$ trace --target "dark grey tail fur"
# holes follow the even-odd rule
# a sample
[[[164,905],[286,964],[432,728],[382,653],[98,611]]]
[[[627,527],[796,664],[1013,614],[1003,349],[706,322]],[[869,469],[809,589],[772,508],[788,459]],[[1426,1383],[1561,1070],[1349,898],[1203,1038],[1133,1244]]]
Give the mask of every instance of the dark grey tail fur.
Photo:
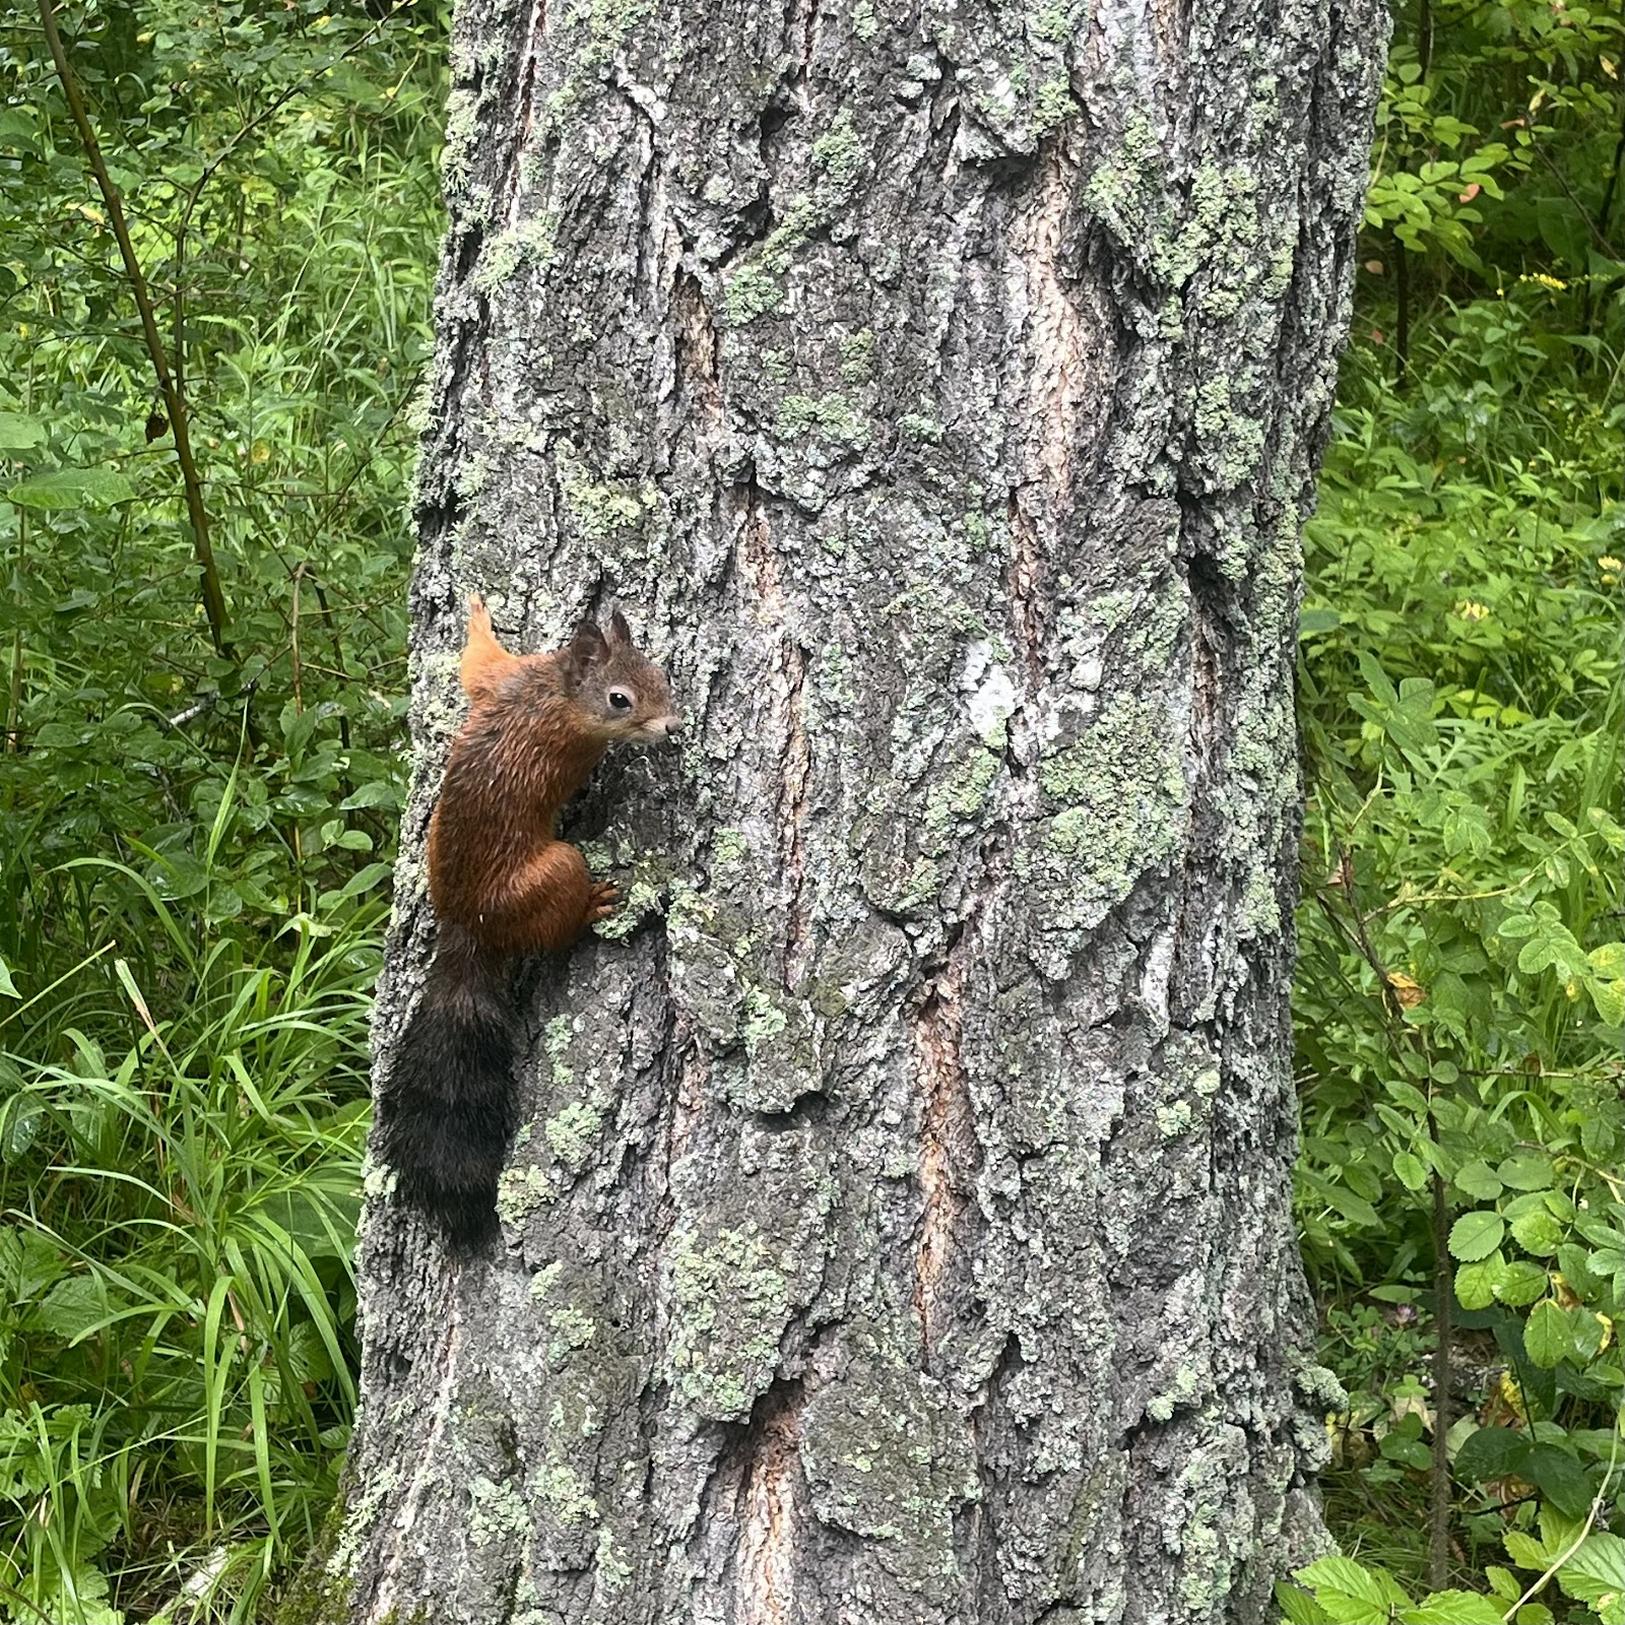
[[[397,1195],[434,1218],[453,1243],[469,1249],[494,1233],[496,1185],[515,1127],[514,1041],[507,995],[509,978],[504,957],[484,950],[460,927],[444,923],[423,994],[378,1097],[378,1148],[384,1160],[397,1172]]]

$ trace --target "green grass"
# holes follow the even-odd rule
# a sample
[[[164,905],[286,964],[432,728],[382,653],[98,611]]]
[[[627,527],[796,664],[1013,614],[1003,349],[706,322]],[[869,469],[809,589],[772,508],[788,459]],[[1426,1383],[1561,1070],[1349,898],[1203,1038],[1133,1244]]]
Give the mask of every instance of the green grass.
[[[366,1109],[367,1018],[383,920],[377,907],[296,919],[263,945],[197,928],[134,869],[87,859],[70,867],[92,901],[103,878],[142,899],[120,922],[143,947],[127,958],[122,938],[112,935],[56,989],[41,989],[54,1017],[2,1057],[9,1085],[0,1135],[0,1269],[8,1278],[0,1325],[0,1495],[15,1510],[0,1557],[7,1591],[72,1619],[74,1596],[97,1603],[113,1573],[120,1608],[190,1591],[195,1600],[224,1599],[218,1618],[247,1618],[269,1577],[308,1547],[329,1500],[354,1401],[354,1290],[350,1260]],[[40,1006],[20,1005],[0,1027],[0,1043]]]

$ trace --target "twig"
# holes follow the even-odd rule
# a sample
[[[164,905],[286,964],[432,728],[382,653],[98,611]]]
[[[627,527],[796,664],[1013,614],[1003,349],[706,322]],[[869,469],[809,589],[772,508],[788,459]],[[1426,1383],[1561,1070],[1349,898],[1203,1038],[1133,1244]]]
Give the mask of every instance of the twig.
[[[49,49],[89,167],[101,192],[141,321],[146,347],[169,414],[193,537],[194,552],[201,579],[201,595],[216,653],[230,656],[226,607],[210,540],[207,514],[192,450],[185,401],[171,373],[146,281],[127,228],[120,194],[111,179],[57,25],[52,0],[39,0],[41,20]]]
[[[313,574],[311,578],[325,626],[331,640],[341,679],[347,684],[350,680],[348,672],[344,669],[345,661],[337,623],[331,613],[324,584],[319,576]],[[341,748],[347,753],[352,749],[348,712],[341,709],[339,716],[339,724]]]
[[[173,730],[178,730],[187,723],[213,709],[220,697],[217,692],[205,697],[201,700],[178,713],[165,719],[167,726]]]

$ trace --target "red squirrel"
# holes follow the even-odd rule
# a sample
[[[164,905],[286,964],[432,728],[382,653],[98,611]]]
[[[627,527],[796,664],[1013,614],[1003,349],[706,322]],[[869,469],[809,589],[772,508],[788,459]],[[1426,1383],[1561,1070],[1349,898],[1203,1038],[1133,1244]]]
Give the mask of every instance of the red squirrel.
[[[438,924],[437,947],[422,994],[378,1099],[378,1142],[383,1158],[397,1173],[397,1192],[437,1221],[454,1243],[473,1246],[493,1230],[496,1183],[516,1124],[515,1047],[507,961],[517,953],[564,949],[615,907],[615,888],[592,880],[580,850],[556,836],[557,818],[613,742],[646,743],[673,738],[681,728],[665,674],[635,647],[625,618],[616,610],[606,631],[590,620],[581,623],[566,649],[516,657],[497,642],[484,603],[473,597],[459,677],[472,708],[452,747],[428,836],[429,889]]]

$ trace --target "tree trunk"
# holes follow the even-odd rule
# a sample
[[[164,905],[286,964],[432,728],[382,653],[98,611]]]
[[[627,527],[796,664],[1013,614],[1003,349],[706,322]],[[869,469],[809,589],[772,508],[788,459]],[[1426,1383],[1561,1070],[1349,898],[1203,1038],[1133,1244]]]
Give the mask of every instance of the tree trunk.
[[[1309,1312],[1288,1211],[1294,1124],[1288,1008],[1299,796],[1292,700],[1300,533],[1328,420],[1387,20],[1378,0],[1074,0],[1021,8],[887,0],[464,0],[457,23],[445,177],[451,210],[418,505],[414,794],[403,834],[397,930],[379,1000],[379,1067],[386,1068],[434,939],[419,854],[457,703],[454,670],[465,594],[481,589],[516,647],[555,647],[578,614],[618,601],[669,672],[692,726],[678,755],[612,758],[572,818],[597,871],[622,880],[630,906],[602,937],[529,973],[522,1118],[493,1255],[456,1263],[371,1179],[363,1250],[364,1398],[341,1525],[287,1617],[445,1625],[787,1625],[1259,1619],[1274,1572],[1322,1538],[1312,1492],[1330,1380],[1309,1361]]]

